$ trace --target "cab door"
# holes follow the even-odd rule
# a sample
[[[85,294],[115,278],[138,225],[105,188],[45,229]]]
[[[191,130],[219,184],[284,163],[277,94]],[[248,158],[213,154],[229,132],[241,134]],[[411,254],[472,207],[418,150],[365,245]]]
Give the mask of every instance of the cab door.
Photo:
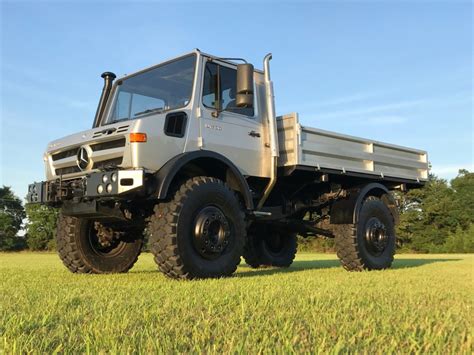
[[[204,69],[202,84],[201,107],[203,149],[214,151],[223,155],[232,161],[239,169],[243,175],[265,177],[262,161],[262,154],[264,147],[264,137],[261,120],[258,114],[256,105],[252,108],[238,108],[235,104],[235,93],[237,72],[235,67],[227,63],[204,59],[203,65]],[[254,102],[258,102],[255,98],[257,94],[255,91]]]

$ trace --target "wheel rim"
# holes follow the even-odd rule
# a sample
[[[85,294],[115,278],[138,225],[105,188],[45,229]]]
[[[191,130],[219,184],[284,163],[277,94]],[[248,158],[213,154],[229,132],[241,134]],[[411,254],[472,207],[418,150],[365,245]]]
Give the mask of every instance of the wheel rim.
[[[114,239],[109,246],[105,246],[101,244],[97,235],[97,231],[94,227],[94,223],[90,222],[92,223],[88,223],[87,229],[88,229],[87,233],[88,237],[87,239],[89,246],[94,253],[102,257],[114,257],[122,252],[126,244],[118,239]]]
[[[367,222],[365,232],[365,242],[368,250],[371,255],[376,256],[380,256],[384,252],[388,245],[389,241],[389,235],[386,228],[385,224],[375,217],[373,217]]]
[[[193,237],[194,247],[200,255],[207,259],[215,259],[225,253],[226,248],[229,243],[231,234],[231,229],[229,221],[222,211],[217,206],[207,206],[198,213],[194,221]]]

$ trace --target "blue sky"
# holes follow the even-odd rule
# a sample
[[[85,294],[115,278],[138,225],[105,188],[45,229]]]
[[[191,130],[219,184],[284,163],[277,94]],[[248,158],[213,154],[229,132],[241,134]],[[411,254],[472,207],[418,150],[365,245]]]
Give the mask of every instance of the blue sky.
[[[472,2],[468,1],[385,1],[261,2],[257,5],[247,2],[188,2],[34,1],[0,1],[1,21],[1,105],[0,184],[10,185],[19,196],[25,196],[27,183],[44,179],[42,155],[48,141],[73,132],[90,128],[102,86],[101,72],[109,70],[121,75],[159,62],[196,48],[220,56],[241,56],[260,67],[266,52],[273,52],[272,72],[275,88],[277,114],[299,111],[301,124],[428,150],[434,173],[446,178],[452,178],[460,167],[473,170],[473,54]]]

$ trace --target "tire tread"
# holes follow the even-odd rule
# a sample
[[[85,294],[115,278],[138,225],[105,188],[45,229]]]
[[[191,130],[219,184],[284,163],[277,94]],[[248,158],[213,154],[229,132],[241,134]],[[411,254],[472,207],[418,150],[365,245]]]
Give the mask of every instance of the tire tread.
[[[154,214],[150,217],[149,230],[151,234],[149,244],[155,261],[160,271],[168,277],[175,279],[194,279],[199,277],[192,270],[187,268],[183,259],[179,252],[178,245],[177,227],[179,216],[185,202],[197,187],[207,184],[218,184],[224,187],[235,196],[234,192],[223,182],[217,178],[202,176],[198,176],[188,180],[179,187],[170,201],[166,202],[161,202],[154,206]],[[221,276],[230,276],[235,272],[240,261],[239,259],[235,264],[227,266],[227,269],[222,270]],[[242,221],[246,215],[240,210]]]

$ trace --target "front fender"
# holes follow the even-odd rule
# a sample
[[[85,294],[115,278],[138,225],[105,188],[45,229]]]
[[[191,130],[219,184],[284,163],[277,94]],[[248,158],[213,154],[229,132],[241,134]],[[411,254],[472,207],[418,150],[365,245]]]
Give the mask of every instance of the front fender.
[[[194,162],[198,163],[204,159],[211,160],[221,163],[220,166],[224,165],[227,170],[226,172],[218,171],[214,172],[219,176],[220,175],[226,176],[226,179],[232,179],[238,190],[242,194],[247,209],[252,210],[254,209],[253,199],[247,181],[235,165],[227,158],[215,152],[203,150],[183,153],[170,160],[155,174],[156,184],[155,196],[159,199],[166,199],[170,191],[170,188],[175,178],[182,169],[187,165]],[[213,176],[212,171],[209,175]]]

